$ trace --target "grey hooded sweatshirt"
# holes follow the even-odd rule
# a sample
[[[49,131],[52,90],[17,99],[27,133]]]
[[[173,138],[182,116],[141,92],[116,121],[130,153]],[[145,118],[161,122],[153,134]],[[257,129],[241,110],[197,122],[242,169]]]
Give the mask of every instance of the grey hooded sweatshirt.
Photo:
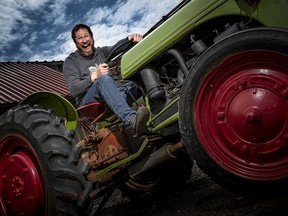
[[[82,56],[78,50],[72,53],[66,58],[64,62],[64,66],[63,70],[65,79],[70,92],[73,97],[76,98],[76,103],[78,107],[89,88],[93,83],[91,80],[91,74],[92,70],[96,68],[100,63],[106,63],[114,57],[130,48],[133,43],[128,41],[128,37],[119,41],[115,45],[111,46],[107,46],[94,48],[94,52],[93,57],[89,58]],[[109,57],[109,59],[106,58]]]

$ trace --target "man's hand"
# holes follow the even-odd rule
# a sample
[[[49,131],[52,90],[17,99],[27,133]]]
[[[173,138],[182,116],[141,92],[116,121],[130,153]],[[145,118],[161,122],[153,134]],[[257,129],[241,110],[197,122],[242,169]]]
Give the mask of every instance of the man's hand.
[[[143,36],[139,34],[135,33],[136,34],[132,34],[128,36],[128,40],[136,43],[142,40],[143,38]]]
[[[95,70],[97,71],[91,74],[91,78],[92,82],[96,82],[94,81],[101,76],[103,74],[108,74],[109,68],[108,64],[104,63],[102,64],[100,64],[97,70]]]

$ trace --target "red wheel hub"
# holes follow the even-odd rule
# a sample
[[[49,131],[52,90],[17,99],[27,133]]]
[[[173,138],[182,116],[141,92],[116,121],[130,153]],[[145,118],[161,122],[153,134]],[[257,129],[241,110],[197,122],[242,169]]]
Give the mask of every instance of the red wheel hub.
[[[229,122],[228,128],[221,131],[230,137],[232,132],[234,135],[234,140],[239,138],[247,143],[253,143],[258,145],[256,146],[252,145],[248,145],[246,150],[250,149],[250,153],[260,154],[258,153],[268,153],[279,148],[279,144],[272,140],[280,134],[282,129],[285,127],[285,107],[280,98],[278,98],[275,94],[268,90],[263,88],[253,88],[241,91],[230,101],[221,100],[221,102],[228,103],[230,107],[226,110],[227,119]],[[261,143],[271,144],[266,145],[264,149],[258,148]]]
[[[195,115],[197,131],[201,143],[211,157],[222,167],[226,170],[236,175],[249,179],[258,180],[262,181],[280,179],[288,177],[288,67],[288,57],[282,54],[270,51],[248,51],[229,57],[211,71],[201,85],[197,98]]]
[[[2,191],[1,200],[2,212],[7,212],[4,214],[17,216],[20,215],[30,215],[34,214],[40,210],[45,208],[45,196],[42,183],[42,179],[40,170],[37,162],[34,155],[24,140],[17,137],[11,137],[1,142],[1,152],[0,154],[1,158],[0,162],[1,168],[1,175]]]

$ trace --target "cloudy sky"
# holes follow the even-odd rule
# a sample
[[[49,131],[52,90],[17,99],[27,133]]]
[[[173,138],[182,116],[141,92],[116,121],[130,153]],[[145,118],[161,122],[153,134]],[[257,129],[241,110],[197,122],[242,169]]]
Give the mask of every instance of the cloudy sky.
[[[111,45],[131,33],[139,33],[144,34],[156,23],[173,8],[181,2],[181,0],[0,0],[0,21],[1,25],[0,32],[0,62],[11,61],[53,61],[64,60],[69,54],[75,50],[75,46],[70,36],[70,31],[76,23],[84,23],[90,26],[94,34],[95,46]]]

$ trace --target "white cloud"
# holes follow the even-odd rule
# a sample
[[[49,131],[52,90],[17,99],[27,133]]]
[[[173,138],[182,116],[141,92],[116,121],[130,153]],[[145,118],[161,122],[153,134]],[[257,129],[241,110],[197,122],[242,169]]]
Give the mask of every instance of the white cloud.
[[[0,12],[1,10],[0,18],[1,22],[0,35],[0,46],[2,46],[5,44],[17,39],[17,38],[22,35],[18,35],[17,33],[12,34],[12,29],[13,31],[14,27],[18,25],[17,21],[21,20],[22,23],[27,24],[31,23],[31,21],[20,11],[15,8],[13,8],[14,2],[7,4],[0,3]]]
[[[30,44],[36,41],[36,40],[38,36],[38,32],[35,31],[30,34],[29,42]]]
[[[33,10],[37,9],[41,7],[47,2],[50,0],[5,0],[7,1],[16,3],[19,7],[20,8],[24,8],[28,10]]]
[[[96,10],[91,9],[86,17],[93,17],[87,20],[94,34],[95,44],[99,46],[106,45],[111,45],[131,33],[136,33],[144,34],[165,15],[175,7],[181,0],[174,1],[168,0],[157,1],[153,0],[129,0],[127,1],[120,1],[112,7],[108,8],[107,6],[103,8],[99,8]],[[91,11],[95,11],[95,15],[93,16],[93,12]],[[102,22],[105,18],[105,23]]]
[[[30,10],[34,10],[40,7],[49,0],[5,0],[0,2],[0,12],[1,10],[0,18],[1,22],[0,35],[0,47],[9,47],[10,44],[18,40],[22,40],[23,37],[26,36],[26,30],[27,30],[26,26],[31,24],[34,22],[30,19],[29,19],[25,11]]]
[[[48,20],[53,20],[53,24],[56,25],[65,25],[68,23],[66,19],[65,13],[67,5],[68,4],[70,3],[70,0],[58,0],[56,1],[50,1],[48,5],[49,5],[49,9],[50,9],[48,13],[46,13],[46,16]]]
[[[97,23],[99,24],[104,21],[107,17],[107,15],[109,15],[114,12],[113,11],[112,9],[106,6],[105,7],[95,8],[90,9],[84,16],[87,21],[87,24],[93,24]]]
[[[24,53],[29,54],[33,53],[33,52],[30,47],[25,44],[22,44],[20,47],[20,51]]]
[[[48,41],[46,45],[50,47],[50,49],[40,53],[38,53],[29,58],[28,61],[45,61],[43,60],[50,61],[59,61],[63,60],[72,52],[76,50],[73,40],[71,39],[70,32],[65,32],[57,36],[54,41]],[[62,41],[64,43],[62,43],[58,41]],[[45,46],[44,44],[41,45]]]

